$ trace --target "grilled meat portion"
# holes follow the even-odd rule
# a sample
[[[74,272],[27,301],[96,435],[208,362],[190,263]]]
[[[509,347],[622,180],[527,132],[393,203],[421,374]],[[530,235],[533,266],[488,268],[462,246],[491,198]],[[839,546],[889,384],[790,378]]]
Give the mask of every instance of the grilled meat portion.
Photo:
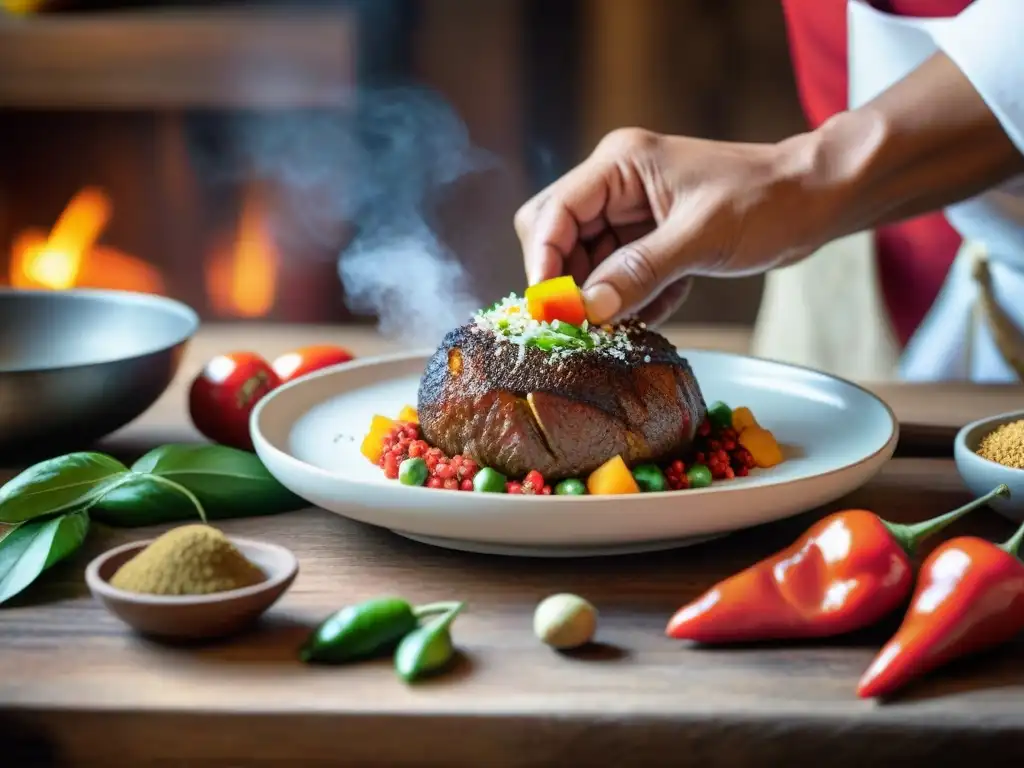
[[[664,337],[637,323],[623,325],[616,345],[566,353],[521,347],[471,322],[448,333],[429,362],[420,383],[417,410],[424,438],[450,455],[462,454],[514,478],[536,468],[549,480],[584,476],[618,453],[628,464],[672,458],[687,451],[705,414],[705,402],[689,364]]]

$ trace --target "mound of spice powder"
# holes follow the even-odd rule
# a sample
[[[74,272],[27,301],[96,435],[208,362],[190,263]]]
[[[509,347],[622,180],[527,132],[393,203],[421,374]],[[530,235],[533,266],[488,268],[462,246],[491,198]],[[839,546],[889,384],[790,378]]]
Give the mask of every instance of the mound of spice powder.
[[[1024,469],[1024,420],[1019,420],[1001,426],[983,438],[976,453],[983,458],[990,460],[1011,468]]]
[[[176,527],[165,533],[120,567],[109,581],[112,586],[129,592],[159,595],[197,595],[215,593],[252,586],[266,580],[266,575],[240,552],[220,530],[200,523]]]

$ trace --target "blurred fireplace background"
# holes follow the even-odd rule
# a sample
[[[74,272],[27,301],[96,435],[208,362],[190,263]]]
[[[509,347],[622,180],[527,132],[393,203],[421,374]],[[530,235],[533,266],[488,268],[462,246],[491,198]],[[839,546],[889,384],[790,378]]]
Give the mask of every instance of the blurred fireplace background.
[[[167,293],[192,305],[205,318],[304,323],[373,322],[347,307],[337,256],[358,236],[366,208],[346,219],[329,205],[314,231],[294,224],[311,216],[311,201],[237,155],[239,131],[294,125],[349,126],[374,117],[372,94],[382,87],[411,84],[431,89],[463,120],[472,143],[501,160],[429,197],[429,224],[463,265],[465,287],[485,302],[524,287],[520,254],[511,221],[518,204],[583,158],[606,131],[625,125],[724,139],[774,140],[804,127],[792,80],[779,3],[744,0],[336,0],[330,2],[156,3],[42,2],[33,14],[0,14],[0,284],[55,289],[81,285]],[[761,280],[703,281],[676,318],[679,322],[750,324],[757,313]],[[358,169],[333,167],[328,151],[311,160],[331,179],[327,194],[361,191],[375,184],[373,162]],[[405,256],[398,251],[381,267],[401,274]],[[387,209],[388,195],[378,195],[371,205]],[[408,274],[408,290],[416,290],[417,275]]]

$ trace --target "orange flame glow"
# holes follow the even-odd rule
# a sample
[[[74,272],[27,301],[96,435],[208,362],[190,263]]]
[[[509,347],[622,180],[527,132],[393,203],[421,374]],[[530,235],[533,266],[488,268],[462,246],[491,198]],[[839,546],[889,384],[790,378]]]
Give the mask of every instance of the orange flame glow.
[[[95,244],[112,215],[112,205],[104,191],[94,188],[85,188],[74,196],[60,216],[48,235],[40,230],[28,229],[16,237],[12,250],[9,277],[12,287],[31,289],[64,290],[75,287],[96,288],[154,293],[164,293],[164,286],[159,272],[141,260],[112,248]]]
[[[276,283],[279,266],[279,256],[266,222],[266,200],[261,187],[254,185],[249,187],[244,197],[237,232],[232,247],[215,253],[208,263],[206,273],[207,292],[213,309],[219,314],[252,318],[266,316],[273,308],[276,297]]]

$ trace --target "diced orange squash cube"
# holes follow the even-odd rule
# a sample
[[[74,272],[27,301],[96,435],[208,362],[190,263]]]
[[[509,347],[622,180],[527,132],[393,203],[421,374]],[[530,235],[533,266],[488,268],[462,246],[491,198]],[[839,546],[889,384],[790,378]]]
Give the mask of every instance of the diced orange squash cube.
[[[640,493],[640,489],[634,478],[633,474],[620,456],[615,456],[593,471],[588,477],[587,484],[588,493],[592,495],[607,495]]]
[[[406,405],[401,410],[398,417],[398,421],[414,423],[418,424],[418,414],[416,409],[410,405]]]
[[[751,411],[748,407],[740,407],[732,410],[732,425],[735,430],[740,433],[747,428],[760,426],[754,417]]]
[[[395,425],[395,420],[381,415],[374,415],[369,430],[361,444],[360,451],[370,462],[376,464],[379,460],[382,453],[382,442]]]
[[[771,432],[758,426],[745,428],[739,435],[738,442],[749,451],[757,466],[763,468],[773,467],[783,461],[783,456],[780,447]]]
[[[532,318],[540,322],[553,322],[557,320],[579,327],[588,318],[581,291],[571,276],[562,276],[538,283],[526,289],[525,294],[527,310]]]

